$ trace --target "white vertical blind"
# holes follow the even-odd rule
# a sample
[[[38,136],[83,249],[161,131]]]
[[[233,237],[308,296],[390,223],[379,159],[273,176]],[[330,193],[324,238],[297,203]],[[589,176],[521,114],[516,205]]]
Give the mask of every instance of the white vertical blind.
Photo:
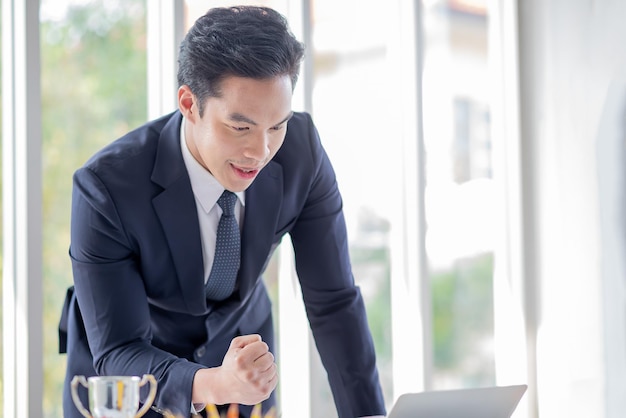
[[[424,175],[423,142],[421,120],[421,77],[422,59],[420,50],[421,40],[421,2],[397,0],[389,5],[393,8],[389,24],[390,38],[388,43],[390,50],[388,56],[389,80],[392,84],[391,91],[397,92],[399,103],[395,112],[400,112],[402,144],[403,152],[401,160],[402,168],[403,195],[398,200],[391,241],[391,294],[393,377],[394,399],[403,393],[421,391],[429,388],[432,360],[431,316],[430,311],[428,279],[425,250]]]
[[[310,333],[299,284],[295,270],[294,255],[290,237],[285,237],[277,251],[279,256],[278,285],[278,295],[279,317],[274,319],[278,327],[279,340],[278,345],[280,376],[279,386],[280,398],[280,413],[286,417],[310,418],[311,410],[311,373],[309,365],[310,349],[309,341]],[[288,18],[290,27],[296,38],[308,44],[306,40],[311,38],[311,6],[309,0],[287,2],[287,10],[279,10]],[[311,112],[312,54],[306,54],[302,64],[299,79],[295,89],[292,104],[294,110]]]
[[[2,49],[3,177],[3,354],[4,417],[36,417],[42,415],[42,344],[42,268],[41,171],[41,124],[39,54],[39,2],[22,0],[2,1]]]
[[[148,121],[173,111],[177,108],[177,68],[178,48],[184,36],[184,0],[149,0],[147,4],[147,53],[148,61],[147,70],[148,88]]]
[[[279,328],[279,360],[280,378],[279,382],[280,398],[280,412],[282,416],[289,417],[310,418],[311,408],[309,354],[309,329],[302,300],[302,296],[293,261],[294,256],[291,241],[285,236],[279,249],[279,310],[280,314],[276,321]]]
[[[524,268],[522,240],[522,163],[520,151],[519,112],[519,81],[517,23],[517,0],[490,0],[489,5],[490,14],[489,27],[490,68],[492,83],[491,99],[494,177],[499,197],[496,210],[499,233],[494,254],[494,327],[496,382],[500,385],[529,383],[529,369],[524,311]],[[530,385],[528,392],[515,412],[515,417],[535,417],[536,410],[530,416],[529,407],[535,396],[536,385]]]

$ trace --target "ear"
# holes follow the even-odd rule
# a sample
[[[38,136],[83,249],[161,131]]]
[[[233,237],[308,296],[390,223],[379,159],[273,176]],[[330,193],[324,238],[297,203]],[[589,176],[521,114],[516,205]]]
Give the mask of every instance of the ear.
[[[178,105],[179,109],[184,117],[189,121],[193,123],[199,116],[198,112],[198,108],[196,105],[196,98],[187,85],[181,85],[178,90]]]

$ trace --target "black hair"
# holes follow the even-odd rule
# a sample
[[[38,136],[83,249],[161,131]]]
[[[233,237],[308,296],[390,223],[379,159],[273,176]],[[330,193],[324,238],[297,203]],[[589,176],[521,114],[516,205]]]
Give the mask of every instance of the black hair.
[[[286,18],[274,10],[266,7],[246,6],[211,9],[196,21],[180,45],[178,79],[179,86],[187,85],[197,98],[200,116],[202,116],[204,104],[209,97],[220,97],[220,83],[225,77],[234,76],[261,79],[266,79],[288,74],[294,88],[297,81],[301,62],[304,55],[304,45],[295,38],[290,30]]]

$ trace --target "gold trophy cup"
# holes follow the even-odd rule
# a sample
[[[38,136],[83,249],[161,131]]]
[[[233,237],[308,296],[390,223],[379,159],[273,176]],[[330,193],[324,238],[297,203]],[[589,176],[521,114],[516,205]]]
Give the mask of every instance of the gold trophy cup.
[[[71,392],[73,401],[80,413],[87,418],[138,418],[144,415],[151,406],[156,395],[157,383],[153,375],[145,374],[141,379],[137,376],[94,376],[87,379],[83,376],[74,376],[71,383]],[[88,389],[89,405],[89,411],[84,407],[77,393],[79,383]],[[149,382],[150,388],[149,395],[139,411],[139,396],[140,388]]]

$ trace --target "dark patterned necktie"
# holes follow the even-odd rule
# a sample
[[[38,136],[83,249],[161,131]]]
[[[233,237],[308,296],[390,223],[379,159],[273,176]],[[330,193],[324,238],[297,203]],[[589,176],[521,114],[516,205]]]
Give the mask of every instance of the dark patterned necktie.
[[[206,299],[219,301],[225,299],[231,295],[234,289],[240,264],[240,233],[238,224],[234,212],[234,208],[238,197],[234,194],[226,189],[217,201],[223,212],[218,225],[216,237],[216,242],[214,258],[212,268],[205,289]]]

